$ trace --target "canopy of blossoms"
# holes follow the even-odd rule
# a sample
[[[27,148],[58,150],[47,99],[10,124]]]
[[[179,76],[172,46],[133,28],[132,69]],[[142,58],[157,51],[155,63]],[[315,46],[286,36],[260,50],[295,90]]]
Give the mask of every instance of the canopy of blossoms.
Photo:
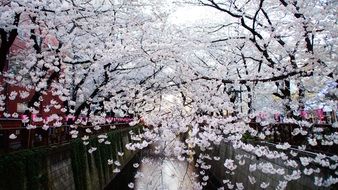
[[[34,1],[28,0],[6,0],[0,2],[0,32],[1,36],[0,59],[0,118],[20,118],[27,129],[58,127],[68,123],[71,128],[70,135],[74,138],[81,138],[87,146],[88,136],[78,136],[78,125],[93,125],[95,130],[100,130],[100,125],[112,123],[115,117],[128,118],[131,126],[142,124],[144,128],[141,134],[132,134],[132,142],[125,147],[130,150],[139,150],[151,147],[155,154],[162,155],[191,163],[201,171],[210,170],[209,160],[221,160],[208,152],[223,143],[256,156],[269,159],[281,159],[293,172],[288,173],[282,169],[273,168],[269,162],[262,162],[256,165],[247,164],[241,159],[244,155],[237,155],[235,159],[226,158],[220,165],[231,175],[235,174],[239,165],[245,165],[252,171],[259,170],[270,175],[284,176],[276,188],[285,189],[288,183],[305,175],[313,177],[313,186],[328,187],[338,183],[338,167],[337,78],[337,11],[338,3],[333,0],[239,0],[235,1],[207,0],[171,1],[127,0],[57,0]],[[183,23],[185,15],[176,13],[180,10],[195,9],[206,13],[205,18],[194,21],[188,19]],[[223,179],[224,188],[244,189],[242,182]],[[277,124],[292,126],[289,139],[281,139],[284,129]],[[207,181],[207,173],[201,172],[195,176]],[[206,182],[196,182],[193,187],[200,190]],[[95,154],[95,147],[88,147],[88,154]],[[250,183],[256,183],[254,176],[249,176]],[[270,184],[262,183],[260,188],[267,188]],[[108,159],[107,164],[120,164]],[[101,135],[98,140],[103,142],[106,137]],[[325,177],[319,174],[323,171],[327,173]],[[16,135],[11,133],[10,138],[15,139]],[[313,152],[305,155],[298,152]],[[17,109],[10,107],[14,103]]]

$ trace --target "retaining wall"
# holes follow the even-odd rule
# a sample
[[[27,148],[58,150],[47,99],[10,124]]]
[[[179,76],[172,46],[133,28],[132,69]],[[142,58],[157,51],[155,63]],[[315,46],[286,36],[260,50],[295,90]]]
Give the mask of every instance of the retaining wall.
[[[108,165],[107,159],[119,160],[121,164],[121,168],[132,159],[136,153],[125,149],[125,145],[131,141],[129,131],[134,130],[136,134],[140,128],[126,128],[110,132],[107,139],[112,144],[99,143],[97,137],[91,138],[88,145],[84,145],[81,139],[74,140],[70,143],[52,147],[43,147],[15,152],[0,157],[0,189],[13,190],[22,190],[26,189],[33,190],[94,190],[103,189],[115,176],[113,165]],[[90,154],[87,150],[91,147],[97,147],[97,150]],[[124,152],[124,156],[118,156],[117,152]]]
[[[266,189],[274,190],[278,187],[279,181],[285,181],[284,176],[277,174],[269,174],[265,173],[258,169],[252,172],[249,169],[249,165],[264,163],[271,163],[274,169],[280,168],[285,170],[285,174],[290,174],[296,169],[285,165],[285,162],[281,158],[277,159],[269,159],[265,157],[258,157],[253,154],[240,149],[236,149],[229,143],[223,142],[219,146],[215,146],[213,150],[209,151],[209,154],[216,157],[220,157],[219,161],[212,160],[207,163],[212,165],[212,166],[208,173],[215,179],[222,185],[224,180],[228,179],[234,186],[235,184],[234,190],[236,187],[236,183],[242,183],[245,189],[255,190],[262,189],[260,186],[262,182],[269,183],[269,185]],[[288,182],[286,189],[295,190],[310,190],[329,189],[333,189],[338,187],[318,187],[314,185],[314,176],[320,177],[324,177],[329,175],[331,171],[326,168],[321,168],[320,173],[313,175],[308,176],[303,174],[300,176],[302,177],[296,180]],[[235,163],[237,166],[233,173],[228,170],[224,167],[224,163],[226,159],[230,159],[235,160]],[[237,155],[242,155],[241,161],[245,161],[244,165],[239,164],[239,159],[235,159]],[[255,177],[256,183],[252,184],[249,180],[248,176]],[[303,168],[300,163],[298,169],[303,173]],[[299,153],[299,157],[304,153]],[[317,166],[312,167],[316,168]]]

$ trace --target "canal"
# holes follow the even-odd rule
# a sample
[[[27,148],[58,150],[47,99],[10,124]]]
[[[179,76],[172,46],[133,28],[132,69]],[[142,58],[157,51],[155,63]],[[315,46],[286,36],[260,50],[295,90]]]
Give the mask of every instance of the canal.
[[[185,161],[180,161],[175,158],[170,158],[162,156],[151,155],[142,153],[139,153],[133,158],[105,189],[105,190],[126,189],[149,190],[180,190],[195,189],[194,184],[196,187],[198,181],[192,165]]]

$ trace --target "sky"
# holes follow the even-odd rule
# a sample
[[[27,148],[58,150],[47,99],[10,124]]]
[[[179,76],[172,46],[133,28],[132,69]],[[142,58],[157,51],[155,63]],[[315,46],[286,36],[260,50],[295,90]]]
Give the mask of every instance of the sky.
[[[192,6],[187,6],[189,5],[177,8],[175,12],[170,16],[169,20],[170,20],[174,23],[179,25],[183,25],[191,23],[197,24],[201,24],[205,22],[210,22],[219,20],[222,18],[222,14],[208,7]]]
[[[169,21],[177,25],[190,25],[206,23],[217,22],[221,22],[225,19],[225,15],[218,11],[212,8],[203,6],[197,6],[191,5],[185,4],[187,5],[181,5],[174,9],[172,14],[169,17]]]

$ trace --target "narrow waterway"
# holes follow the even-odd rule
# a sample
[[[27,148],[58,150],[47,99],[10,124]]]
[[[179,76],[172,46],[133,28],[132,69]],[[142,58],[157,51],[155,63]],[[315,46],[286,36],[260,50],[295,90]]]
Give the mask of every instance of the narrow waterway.
[[[189,162],[180,161],[176,159],[163,157],[164,158],[156,157],[143,157],[140,167],[136,175],[138,175],[135,181],[135,189],[142,190],[154,189],[163,190],[177,190],[181,189],[184,190],[189,189],[193,189],[193,184],[194,180],[192,167],[187,163]]]
[[[193,185],[196,178],[194,178],[193,167],[185,161],[180,161],[174,158],[170,158],[157,156],[150,156],[138,154],[135,158],[128,163],[124,168],[115,178],[105,189],[107,190],[126,189],[149,190],[184,190],[193,189]]]

